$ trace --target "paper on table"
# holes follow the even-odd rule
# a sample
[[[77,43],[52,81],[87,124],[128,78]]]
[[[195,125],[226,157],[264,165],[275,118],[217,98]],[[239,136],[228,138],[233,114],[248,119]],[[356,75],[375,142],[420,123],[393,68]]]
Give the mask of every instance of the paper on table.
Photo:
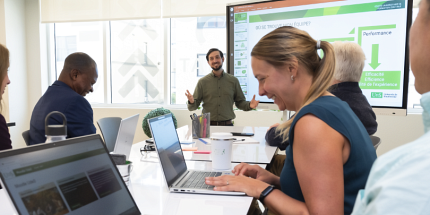
[[[250,137],[241,136],[237,136],[234,138],[238,139],[232,143],[234,144],[259,144],[260,142]],[[242,141],[238,141],[242,139],[243,139],[245,140]]]

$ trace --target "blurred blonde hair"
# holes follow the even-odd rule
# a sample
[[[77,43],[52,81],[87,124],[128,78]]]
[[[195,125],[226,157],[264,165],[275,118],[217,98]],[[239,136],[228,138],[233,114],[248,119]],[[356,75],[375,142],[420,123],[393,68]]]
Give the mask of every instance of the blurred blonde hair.
[[[335,60],[334,51],[330,43],[324,41],[320,41],[320,47],[323,51],[324,55],[322,59],[318,55],[316,46],[318,41],[315,40],[306,32],[290,26],[285,26],[276,29],[263,37],[255,46],[250,54],[252,56],[265,61],[277,68],[283,67],[289,65],[296,60],[298,61],[299,65],[305,67],[306,71],[310,72],[313,79],[310,89],[304,99],[303,103],[298,111],[305,106],[311,103],[324,94],[330,85],[331,85],[335,66]],[[292,118],[278,126],[276,131],[282,135],[284,141],[288,140],[288,134],[292,123],[295,117],[293,116]]]
[[[0,44],[0,85],[2,84],[7,74],[10,63],[9,62],[9,50],[2,44]],[[2,105],[0,102],[0,112],[2,111]],[[2,95],[0,92],[0,101],[2,100]]]
[[[331,44],[334,49],[336,61],[335,71],[334,75],[334,79],[341,82],[359,82],[361,78],[366,58],[364,53],[361,47],[357,43],[349,42],[343,42],[337,41]]]

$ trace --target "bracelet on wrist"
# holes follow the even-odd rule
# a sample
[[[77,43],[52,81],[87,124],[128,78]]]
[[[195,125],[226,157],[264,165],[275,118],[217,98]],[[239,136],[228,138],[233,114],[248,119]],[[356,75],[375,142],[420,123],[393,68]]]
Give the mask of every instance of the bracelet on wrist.
[[[259,199],[261,203],[264,203],[264,200],[267,196],[268,195],[275,189],[275,186],[273,185],[269,185],[265,190],[264,189],[260,195]]]

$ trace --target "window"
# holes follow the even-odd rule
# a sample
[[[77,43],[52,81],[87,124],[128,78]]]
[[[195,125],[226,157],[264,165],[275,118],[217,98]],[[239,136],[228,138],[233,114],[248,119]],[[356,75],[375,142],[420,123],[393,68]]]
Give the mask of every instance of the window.
[[[97,62],[99,75],[98,81],[94,86],[94,92],[86,96],[90,103],[137,104],[170,105],[185,105],[187,100],[184,94],[188,89],[192,94],[199,79],[210,73],[211,69],[206,60],[206,53],[211,48],[217,48],[226,53],[226,26],[225,17],[220,16],[216,17],[201,17],[160,19],[128,20],[104,22],[63,23],[55,24],[52,38],[55,43],[55,52],[51,53],[52,62],[56,62],[51,67],[51,76],[58,78],[64,64],[64,60],[69,54],[77,51],[89,54]],[[408,109],[420,108],[419,96],[414,87],[414,76],[410,71],[409,80]],[[413,19],[414,21],[419,8],[413,8]],[[246,87],[242,86],[244,93],[246,94]],[[223,66],[226,68],[226,61]]]
[[[77,37],[75,36],[57,36],[56,40],[58,41],[56,43],[57,47],[56,56],[57,62],[64,62],[65,58],[71,53],[73,53],[77,51],[77,48],[76,43]]]
[[[150,20],[111,21],[111,54],[112,98],[112,103],[124,103],[155,104],[164,104],[164,96],[163,49],[163,20],[159,19],[154,19]]]
[[[197,17],[197,27],[198,29],[207,28],[224,28],[225,30],[226,26],[225,17]]]
[[[55,40],[55,69],[51,69],[55,74],[56,80],[60,76],[64,63],[66,57],[70,54],[76,52],[84,52],[91,56],[97,64],[98,72],[98,79],[95,85],[93,86],[94,92],[89,94],[85,98],[92,103],[104,103],[104,62],[103,58],[104,54],[103,31],[103,22],[86,22],[84,23],[63,23],[55,24],[54,30]]]
[[[211,72],[211,68],[208,65],[206,58],[206,54],[197,54],[197,76],[199,77],[203,77]]]
[[[171,75],[170,85],[171,104],[184,104],[188,101],[185,95],[186,90],[189,90],[192,94],[199,79],[207,74],[212,70],[208,64],[206,58],[207,51],[211,48],[217,48],[226,53],[226,40],[225,17],[218,17],[171,18],[171,44],[170,67]],[[226,62],[224,62],[224,67],[225,69]]]

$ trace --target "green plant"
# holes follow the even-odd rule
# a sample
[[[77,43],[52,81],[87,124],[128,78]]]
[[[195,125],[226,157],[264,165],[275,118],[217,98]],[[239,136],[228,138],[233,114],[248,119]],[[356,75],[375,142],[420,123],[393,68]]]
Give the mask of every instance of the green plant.
[[[142,124],[142,128],[144,132],[148,137],[152,138],[152,134],[151,134],[148,122],[148,119],[167,114],[172,113],[172,116],[174,123],[175,128],[177,128],[177,122],[176,118],[172,112],[170,110],[162,108],[156,108],[158,109],[151,110],[144,118]]]

